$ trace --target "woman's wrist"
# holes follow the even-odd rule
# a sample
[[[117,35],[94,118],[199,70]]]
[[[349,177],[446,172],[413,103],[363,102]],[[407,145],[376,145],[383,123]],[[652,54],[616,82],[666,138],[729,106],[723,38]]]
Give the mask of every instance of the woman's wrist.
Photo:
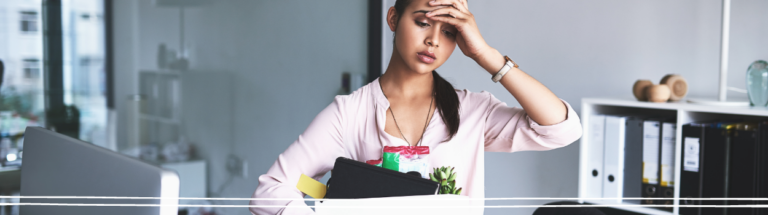
[[[496,74],[503,67],[506,62],[503,55],[497,50],[490,47],[483,52],[474,59],[479,65],[492,75]]]

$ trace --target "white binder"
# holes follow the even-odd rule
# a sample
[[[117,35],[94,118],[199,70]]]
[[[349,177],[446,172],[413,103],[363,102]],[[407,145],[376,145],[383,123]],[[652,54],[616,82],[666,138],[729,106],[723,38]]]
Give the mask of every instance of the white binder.
[[[662,124],[661,154],[660,183],[660,187],[674,187],[675,183],[674,179],[675,175],[674,167],[675,155],[674,151],[675,149],[675,144],[676,132],[675,123],[669,123],[666,122]]]
[[[660,130],[660,123],[661,122],[657,121],[648,120],[643,123],[643,131],[644,135],[643,142],[643,183],[654,185],[657,185],[659,182],[658,174],[659,168],[659,145],[660,141],[659,136]],[[673,146],[674,148],[674,141]]]
[[[589,115],[589,127],[588,142],[589,150],[587,153],[588,157],[587,166],[587,170],[589,174],[588,178],[586,180],[586,198],[603,198],[603,178],[604,174],[603,167],[604,133],[605,129],[605,123],[606,115]]]
[[[621,203],[621,199],[623,196],[624,151],[626,124],[627,117],[623,116],[606,116],[605,125],[604,160],[603,191],[603,198],[618,198],[614,200],[608,200],[608,202]]]

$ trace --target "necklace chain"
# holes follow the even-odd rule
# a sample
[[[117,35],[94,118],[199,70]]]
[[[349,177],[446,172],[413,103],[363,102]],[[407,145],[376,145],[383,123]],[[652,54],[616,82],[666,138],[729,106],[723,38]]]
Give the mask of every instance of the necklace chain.
[[[431,110],[433,104],[434,98],[434,88],[433,90],[432,97],[431,97],[426,119],[425,125],[420,138],[416,145],[420,146],[423,141],[423,137],[429,122]],[[404,135],[399,127],[399,126],[394,115],[394,113],[390,104],[389,110],[392,116],[396,126],[401,135],[401,136],[409,145],[410,146],[411,144]],[[384,94],[383,86],[379,82],[382,93],[388,100],[386,94]]]
[[[433,99],[429,99],[431,100],[430,105],[428,109],[427,116],[424,128],[422,132],[421,137],[419,140],[418,145],[421,145],[422,139],[423,141],[423,136],[425,132],[428,125],[429,119],[430,114],[432,105]],[[397,128],[400,133],[402,138],[410,145],[412,145],[411,144],[404,135],[399,127],[391,107],[389,109],[394,121]]]

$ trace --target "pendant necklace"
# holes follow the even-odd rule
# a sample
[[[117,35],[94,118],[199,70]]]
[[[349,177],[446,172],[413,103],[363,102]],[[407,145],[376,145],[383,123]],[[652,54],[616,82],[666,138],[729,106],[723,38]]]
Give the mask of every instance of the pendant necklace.
[[[417,146],[420,146],[423,141],[423,136],[425,132],[429,122],[431,109],[434,99],[434,88],[433,90],[432,97],[431,97],[426,119],[425,125],[418,143],[417,142]],[[391,107],[391,104],[389,108],[388,108],[390,112],[393,117],[393,121],[394,121],[397,128],[401,135],[402,139],[406,141],[410,147],[411,145],[410,143],[403,134],[397,122]],[[381,81],[379,78],[379,84],[382,91],[382,94],[388,99],[386,95],[387,94],[384,94],[383,86],[381,85]]]

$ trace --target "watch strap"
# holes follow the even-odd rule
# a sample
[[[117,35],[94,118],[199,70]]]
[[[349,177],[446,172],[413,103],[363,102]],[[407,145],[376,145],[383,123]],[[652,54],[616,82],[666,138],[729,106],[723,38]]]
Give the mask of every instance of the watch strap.
[[[514,68],[518,68],[518,65],[507,56],[504,56],[506,62],[505,64],[496,74],[492,76],[492,80],[494,83],[498,83],[509,70],[514,67]]]

